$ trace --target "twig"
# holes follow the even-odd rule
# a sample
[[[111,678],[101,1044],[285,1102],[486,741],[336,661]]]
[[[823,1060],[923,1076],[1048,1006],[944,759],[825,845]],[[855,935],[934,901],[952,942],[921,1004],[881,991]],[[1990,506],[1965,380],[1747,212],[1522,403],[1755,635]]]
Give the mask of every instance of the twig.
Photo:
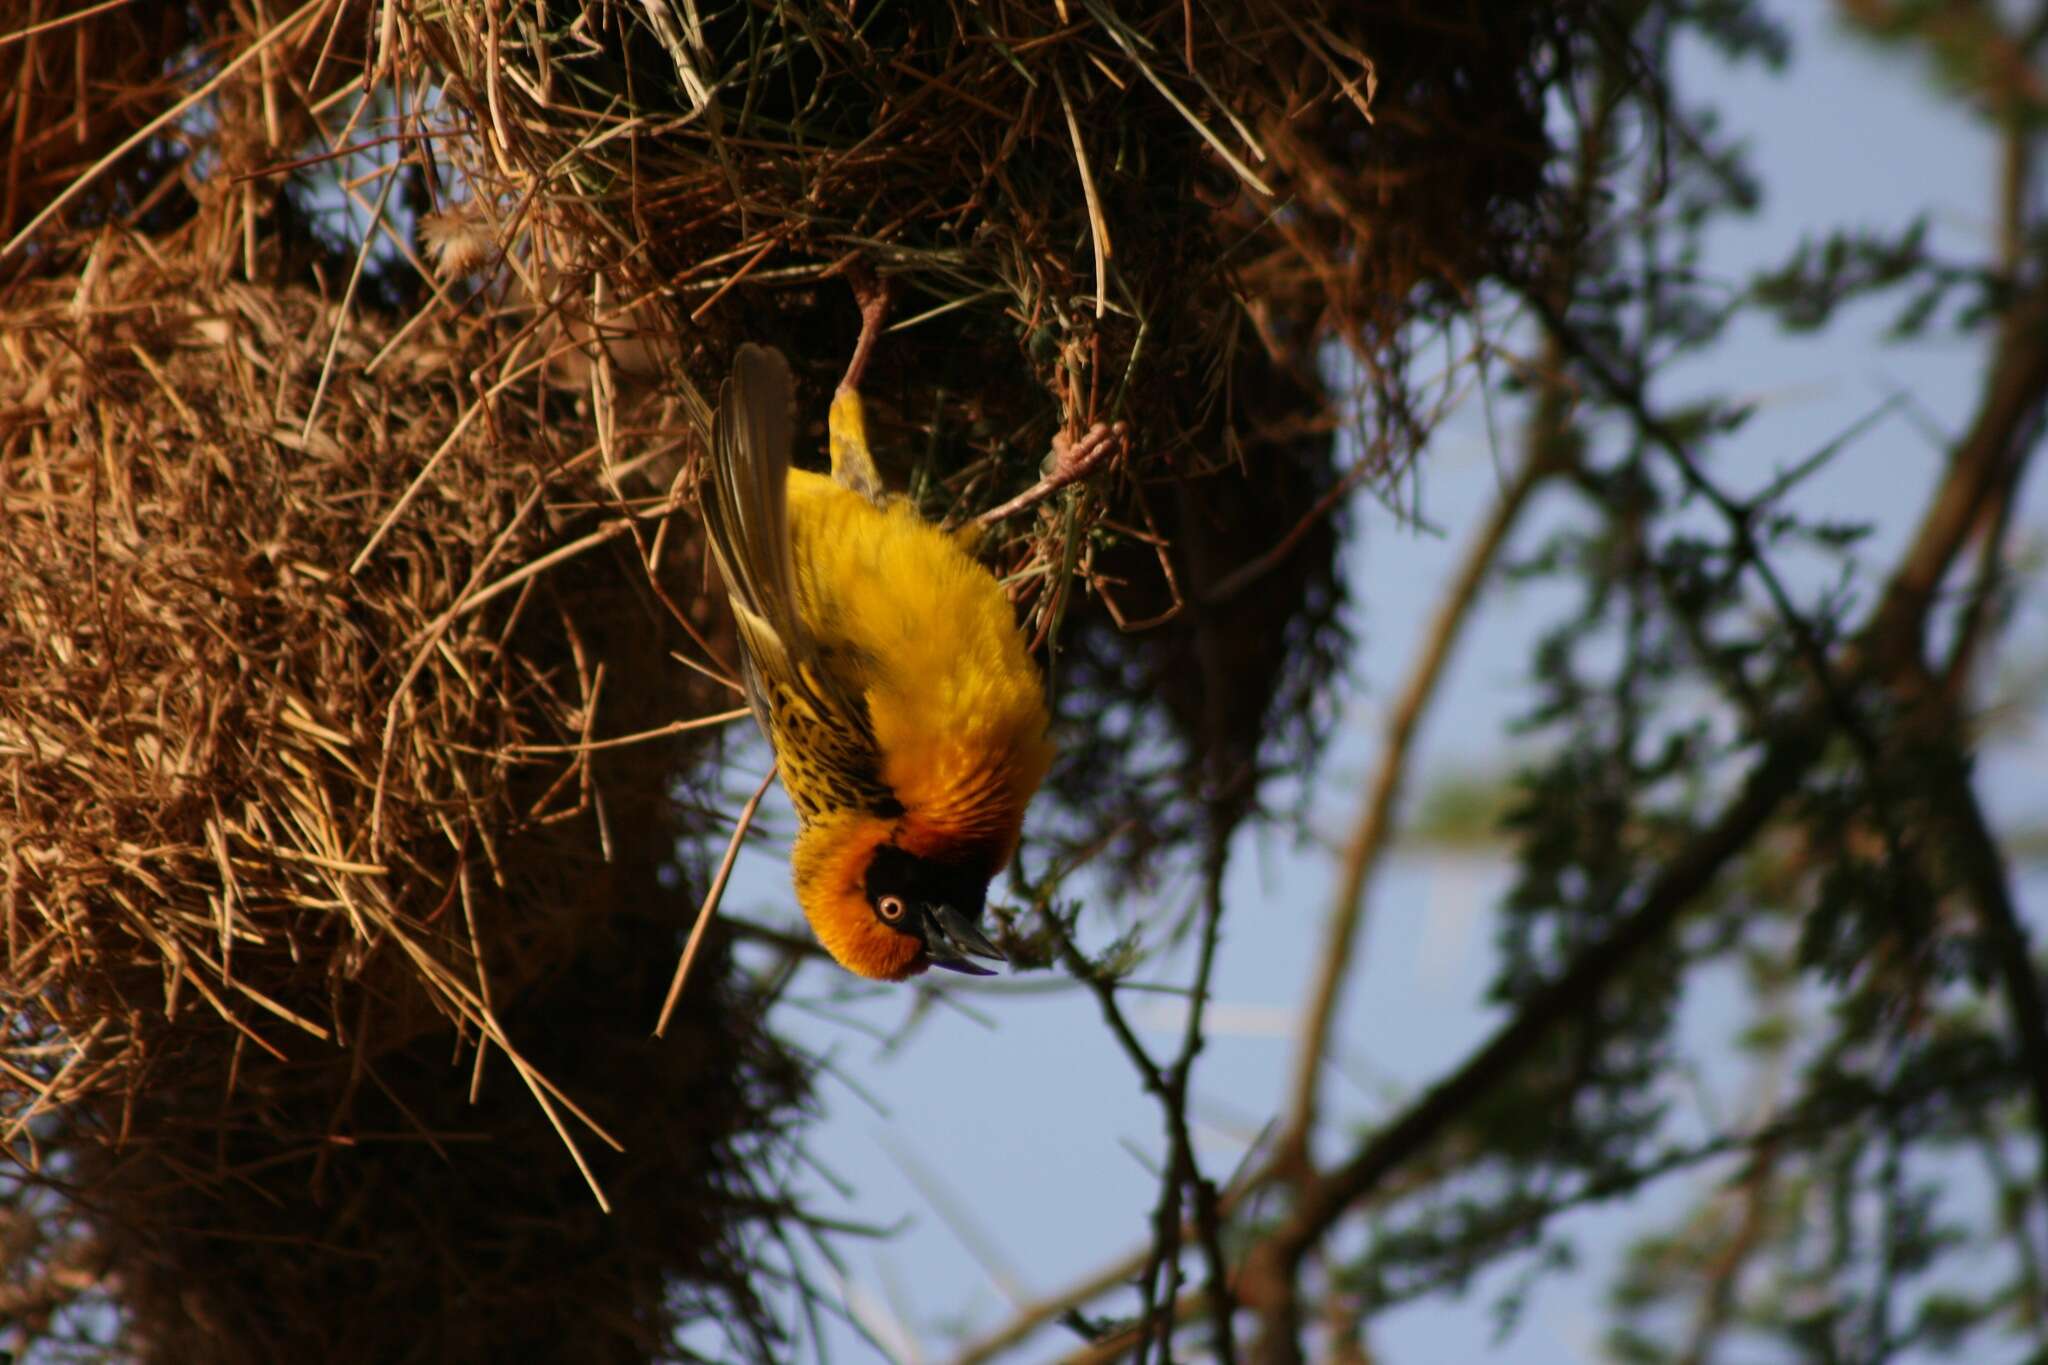
[[[974,1342],[951,1358],[950,1365],[986,1365],[1028,1340],[1033,1334],[1080,1306],[1129,1283],[1144,1268],[1149,1254],[1149,1247],[1131,1252],[1093,1272],[1064,1289],[1041,1299],[1021,1304],[1001,1328]]]
[[[1057,936],[1060,955],[1069,972],[1093,991],[1108,1027],[1139,1074],[1144,1089],[1161,1102],[1169,1132],[1169,1159],[1163,1176],[1160,1209],[1155,1212],[1154,1239],[1145,1256],[1138,1278],[1143,1301],[1141,1320],[1148,1335],[1141,1339],[1133,1361],[1143,1365],[1155,1308],[1155,1287],[1159,1269],[1166,1258],[1164,1243],[1177,1240],[1180,1223],[1178,1215],[1178,1143],[1174,1129],[1177,1118],[1181,1132],[1185,1131],[1184,1106],[1175,1104],[1166,1075],[1137,1038],[1116,999],[1116,981],[1101,974],[1081,952],[1049,909],[1044,917]],[[1170,1217],[1173,1225],[1169,1233],[1164,1220]]]
[[[1991,630],[1996,613],[1994,607],[2004,574],[2004,557],[2013,523],[2019,468],[2016,464],[2011,474],[1997,491],[1979,540],[1977,572],[1969,590],[1942,669],[1941,688],[1951,705],[1961,701]]]
[[[1125,1356],[1133,1346],[1141,1344],[1143,1325],[1133,1324],[1101,1340],[1059,1358],[1058,1365],[1111,1365]],[[1174,1301],[1158,1316],[1169,1328],[1194,1319],[1203,1305],[1203,1295],[1189,1292]]]
[[[762,799],[775,777],[775,770],[771,768],[741,811],[717,872],[702,904],[694,926],[685,946],[653,1032],[655,1037],[663,1037],[681,997],[688,976],[715,911],[721,899],[741,845]]]
[[[1290,1215],[1248,1255],[1240,1280],[1244,1299],[1268,1316],[1268,1341],[1299,1342],[1300,1322],[1294,1287],[1299,1263],[1355,1202],[1372,1192],[1385,1177],[1436,1141],[1476,1100],[1490,1092],[1535,1052],[1557,1024],[1583,1013],[1644,948],[1658,941],[1735,856],[1745,849],[1820,756],[1831,727],[1811,708],[1776,735],[1724,812],[1679,851],[1646,890],[1637,908],[1547,985],[1530,995],[1514,1018],[1390,1125],[1378,1131],[1338,1168],[1305,1184]]]
[[[19,29],[0,34],[0,48],[59,28],[95,17],[110,10],[125,7],[136,0],[102,0],[102,2],[47,20],[31,24]]]
[[[392,191],[402,177],[397,173],[403,166],[402,159],[390,162],[392,173],[386,176],[373,209],[340,303],[314,392],[308,403],[300,434],[301,441],[310,441],[323,402],[334,371],[335,364],[359,287]]]
[[[1768,1225],[1769,1204],[1773,1196],[1777,1149],[1776,1141],[1767,1141],[1756,1150],[1741,1185],[1741,1214],[1729,1241],[1707,1268],[1707,1283],[1680,1365],[1706,1365],[1713,1359],[1714,1348],[1729,1329],[1735,1305],[1738,1283],[1763,1238]]]
[[[260,56],[317,9],[333,0],[310,0],[259,37],[205,83],[146,124],[72,180],[0,248],[0,262],[21,248],[37,231],[98,178],[214,92],[243,67]]]
[[[1880,660],[1911,661],[1923,656],[1921,638],[1932,603],[1954,560],[2006,480],[2014,476],[2013,461],[2025,461],[2029,452],[2021,437],[2037,426],[2048,389],[2048,278],[2017,299],[2004,319],[1974,420],[1952,452],[1948,471],[1911,545],[1888,582],[1883,601],[1864,643]]]
[[[1270,548],[1228,574],[1203,594],[1203,602],[1213,605],[1227,602],[1283,562],[1310,530],[1371,475],[1379,466],[1365,458],[1360,458],[1307,510],[1290,530]]]
[[[2003,855],[1992,831],[1961,753],[1940,765],[1945,793],[1935,804],[1948,819],[1966,887],[1992,955],[2024,1066],[2029,1100],[2040,1146],[2035,1177],[2048,1195],[2048,1003],[2013,893]],[[1923,672],[1913,682],[1940,714],[1951,737],[1955,734],[1952,714],[1935,688],[1933,678]]]
[[[1226,1259],[1222,1250],[1217,1190],[1201,1171],[1194,1154],[1185,1115],[1186,1095],[1194,1061],[1204,1045],[1202,1022],[1208,998],[1224,908],[1222,886],[1227,859],[1229,828],[1219,827],[1211,830],[1212,846],[1205,875],[1202,938],[1181,1051],[1170,1078],[1177,1111],[1169,1117],[1175,1144],[1176,1174],[1187,1184],[1193,1206],[1193,1223],[1208,1275],[1204,1287],[1215,1335],[1209,1346],[1222,1365],[1235,1365],[1236,1349],[1232,1319],[1235,1303]],[[1178,1285],[1178,1263],[1176,1258],[1171,1284]],[[1169,1300],[1178,1297],[1170,1288]],[[1168,1349],[1162,1359],[1172,1359]]]
[[[1162,1361],[1171,1360],[1170,1337],[1178,1316],[1159,1313],[1158,1278],[1162,1271],[1168,1276],[1164,1302],[1175,1305],[1180,1299],[1180,1246],[1183,1235],[1192,1230],[1209,1272],[1202,1293],[1214,1317],[1217,1336],[1211,1347],[1226,1365],[1236,1359],[1231,1319],[1236,1304],[1221,1243],[1222,1202],[1195,1159],[1186,1112],[1186,1095],[1192,1066],[1203,1045],[1202,1021],[1224,908],[1221,889],[1225,858],[1220,841],[1206,860],[1200,949],[1180,1049],[1173,1063],[1163,1069],[1139,1041],[1116,1000],[1117,982],[1096,970],[1049,911],[1043,916],[1057,937],[1059,953],[1069,972],[1094,992],[1107,1024],[1137,1071],[1144,1087],[1160,1102],[1168,1146],[1151,1246],[1143,1255],[1137,1274],[1143,1302],[1135,1361],[1144,1361],[1154,1329],[1161,1333]],[[1194,1216],[1186,1224],[1180,1215],[1183,1190],[1189,1194]],[[962,1356],[962,1360],[985,1359],[1001,1346]]]
[[[1405,780],[1414,737],[1497,556],[1535,488],[1553,467],[1543,452],[1550,431],[1561,421],[1563,402],[1547,389],[1528,454],[1469,548],[1432,621],[1416,664],[1387,719],[1381,754],[1359,819],[1344,852],[1341,881],[1326,927],[1296,1052],[1287,1116],[1277,1144],[1283,1161],[1302,1163],[1317,1114],[1317,1096],[1335,1014],[1352,961],[1369,884],[1393,830],[1394,814]]]
[[[1718,510],[1734,535],[1741,561],[1758,576],[1779,617],[1791,632],[1814,681],[1836,711],[1845,733],[1854,740],[1868,762],[1877,760],[1877,745],[1837,675],[1817,630],[1795,604],[1754,534],[1756,502],[1739,502],[1720,489],[1701,469],[1690,443],[1652,408],[1641,383],[1626,375],[1540,291],[1528,291],[1524,296],[1543,322],[1547,335],[1564,349],[1596,381],[1609,400],[1624,410],[1637,430],[1665,452],[1686,484]]]
[[[630,734],[570,744],[516,744],[505,746],[502,752],[510,754],[537,755],[587,752],[629,746],[700,729],[716,727],[752,714],[748,708],[743,707],[714,714],[672,722],[666,725]]]
[[[1066,88],[1056,65],[1053,70],[1055,87],[1062,106],[1079,173],[1090,224],[1095,276],[1094,316],[1103,318],[1106,308],[1107,263],[1113,254],[1108,225],[1102,210],[1096,185],[1087,157],[1083,138]]]

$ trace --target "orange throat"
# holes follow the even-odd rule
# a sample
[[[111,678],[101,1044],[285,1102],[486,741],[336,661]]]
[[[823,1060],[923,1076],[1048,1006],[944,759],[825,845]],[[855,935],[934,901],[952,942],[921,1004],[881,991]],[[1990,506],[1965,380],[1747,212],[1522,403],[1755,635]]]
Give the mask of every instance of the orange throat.
[[[870,979],[901,980],[924,969],[924,947],[916,937],[885,925],[876,916],[865,892],[865,875],[876,850],[894,837],[895,821],[859,811],[835,811],[802,826],[792,850],[792,869],[799,902],[815,936],[837,962],[853,973]]]
[[[1022,824],[1022,805],[986,798],[1002,794],[1000,787],[985,790],[977,802],[968,791],[955,803],[909,809],[895,819],[860,811],[834,811],[803,826],[791,853],[797,896],[815,936],[838,963],[869,979],[902,980],[928,967],[924,944],[915,936],[881,923],[867,897],[866,876],[877,849],[888,843],[924,859],[975,866],[992,877],[1013,855]]]
[[[1034,675],[1027,674],[1021,703],[970,708],[967,714],[923,716],[902,697],[869,692],[884,783],[902,805],[893,817],[854,809],[829,810],[803,825],[791,854],[798,898],[816,936],[840,964],[865,977],[898,981],[929,966],[922,939],[879,921],[867,894],[867,872],[877,849],[888,843],[928,861],[972,868],[986,881],[1015,854],[1026,807],[1050,765],[1053,750],[1045,735],[1046,717]]]

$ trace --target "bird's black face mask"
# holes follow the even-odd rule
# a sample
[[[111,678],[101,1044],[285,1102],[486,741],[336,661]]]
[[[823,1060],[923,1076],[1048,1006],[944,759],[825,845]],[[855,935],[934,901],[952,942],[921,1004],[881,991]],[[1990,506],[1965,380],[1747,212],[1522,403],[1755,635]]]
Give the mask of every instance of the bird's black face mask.
[[[877,848],[865,875],[864,892],[874,913],[887,927],[917,937],[923,944],[930,965],[972,975],[992,975],[994,971],[968,960],[974,957],[1005,961],[1004,955],[976,926],[985,902],[988,876],[976,867],[927,860],[890,844]]]

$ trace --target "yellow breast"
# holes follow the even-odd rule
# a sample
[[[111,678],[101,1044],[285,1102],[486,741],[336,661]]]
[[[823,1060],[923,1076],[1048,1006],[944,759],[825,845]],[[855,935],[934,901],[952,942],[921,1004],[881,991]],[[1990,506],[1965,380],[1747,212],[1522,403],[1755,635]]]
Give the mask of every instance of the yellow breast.
[[[881,507],[827,478],[803,471],[790,471],[788,497],[795,586],[800,612],[837,665],[855,670],[867,704],[880,759],[880,775],[905,808],[899,841],[914,852],[981,853],[993,872],[1013,853],[1024,810],[1052,760],[1042,688],[1007,599],[994,579],[953,537],[926,522],[901,499]]]

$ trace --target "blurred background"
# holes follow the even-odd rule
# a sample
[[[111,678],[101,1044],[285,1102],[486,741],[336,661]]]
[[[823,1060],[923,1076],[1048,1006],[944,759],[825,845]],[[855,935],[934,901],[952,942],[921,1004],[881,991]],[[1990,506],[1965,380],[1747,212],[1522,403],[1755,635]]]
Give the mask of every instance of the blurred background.
[[[821,966],[784,1004],[789,1030],[853,1081],[828,1085],[809,1197],[834,1216],[893,1231],[823,1274],[855,1319],[827,1334],[852,1359],[875,1350],[902,1362],[955,1360],[1017,1315],[1145,1244],[1164,1147],[1157,1113],[1103,1033],[1094,1000],[1021,981],[945,993],[959,1008],[854,989]],[[1231,912],[1191,1106],[1197,1151],[1219,1177],[1254,1163],[1284,1102],[1304,998],[1386,723],[1469,540],[1508,480],[1519,412],[1480,375],[1466,373],[1404,496],[1357,509],[1341,562],[1355,644],[1346,660],[1340,716],[1305,794],[1301,825],[1240,833],[1226,893]],[[1497,825],[1517,771],[1547,750],[1543,737],[1516,732],[1535,703],[1532,657],[1541,638],[1574,610],[1573,584],[1537,580],[1496,583],[1477,606],[1413,744],[1413,790],[1366,910],[1360,959],[1330,1044],[1329,1121],[1339,1134],[1383,1124],[1499,1027],[1499,906],[1514,882],[1514,840]],[[1923,59],[1873,40],[1846,8],[1797,3],[1764,7],[1789,47],[1780,71],[1681,40],[1674,54],[1680,89],[1718,113],[1720,136],[1741,149],[1759,190],[1755,209],[1704,236],[1697,269],[1730,295],[1843,226],[1887,235],[1921,223],[1931,254],[1961,262],[1996,250],[1999,141],[1931,77]],[[1659,377],[1661,395],[1724,395],[1756,410],[1716,465],[1730,487],[1755,490],[1866,421],[1872,425],[1797,492],[1800,509],[1869,530],[1855,557],[1871,567],[1895,558],[1941,473],[1948,439],[1969,421],[1984,377],[1984,348],[1965,334],[1893,336],[1894,309],[1865,304],[1814,335],[1752,319]],[[1524,1244],[1374,1318],[1363,1335],[1376,1362],[1582,1361],[1636,1358],[1610,1338],[1631,1269],[1727,1199],[1745,1161],[1728,1155],[1560,1216]],[[2015,584],[2005,666],[1979,758],[1980,791],[2013,850],[2015,889],[2037,934],[2048,887],[2048,749],[2038,668],[2048,649],[2048,598]],[[1720,965],[1687,983],[1674,1030],[1673,1062],[1654,1084],[1678,1131],[1701,1134],[1772,1111],[1783,1088],[1749,1051],[1757,1004],[1734,969]],[[1928,1165],[1940,1194],[1932,1216],[1981,1230],[2001,1217],[1997,1182],[1967,1161]],[[742,855],[728,904],[768,922],[792,924],[778,839]],[[1685,1359],[1956,1358],[1957,1345],[1939,1340],[1867,1357],[1755,1337]],[[2024,582],[2037,573],[2048,521],[2048,485],[2034,478],[2018,496],[2008,566]],[[1504,552],[1513,561],[1585,516],[1561,489],[1537,497]],[[1167,1051],[1185,1020],[1185,1000],[1163,993],[1128,1007],[1145,1043]],[[1971,1297],[2012,1267],[1983,1250],[1916,1290]],[[1018,1345],[1017,1359],[1055,1359],[1080,1348],[1072,1331],[1053,1324]],[[1809,599],[1837,587],[1836,565],[1793,563],[1786,579]],[[1192,963],[1184,946],[1146,963],[1144,981],[1184,984]],[[1802,991],[1786,1007],[1789,1030],[1830,1008],[1826,992]],[[1978,1343],[1965,1358],[2026,1360],[2033,1347]],[[1131,1313],[1137,1297],[1128,1288],[1097,1301]],[[766,764],[753,744],[737,762]],[[1680,1341],[1693,1322],[1671,1315]]]
[[[2030,475],[2048,408],[2048,242],[2037,165],[2048,125],[2048,9],[1991,0],[1068,3],[735,5],[308,0],[301,6],[37,0],[0,25],[0,103],[15,125],[0,213],[0,803],[6,938],[0,1344],[23,1360],[1061,1360],[1694,1362],[2048,1359],[2048,1025],[2038,947],[2048,886],[2048,484]],[[731,626],[694,517],[708,398],[743,340],[790,353],[811,448],[856,331],[849,263],[886,275],[896,307],[867,386],[883,470],[934,518],[960,523],[1035,485],[1054,434],[1127,421],[1130,451],[984,539],[1047,668],[1061,758],[990,901],[1008,973],[872,986],[824,959],[793,905],[783,793],[735,832],[773,757],[736,702]]]

